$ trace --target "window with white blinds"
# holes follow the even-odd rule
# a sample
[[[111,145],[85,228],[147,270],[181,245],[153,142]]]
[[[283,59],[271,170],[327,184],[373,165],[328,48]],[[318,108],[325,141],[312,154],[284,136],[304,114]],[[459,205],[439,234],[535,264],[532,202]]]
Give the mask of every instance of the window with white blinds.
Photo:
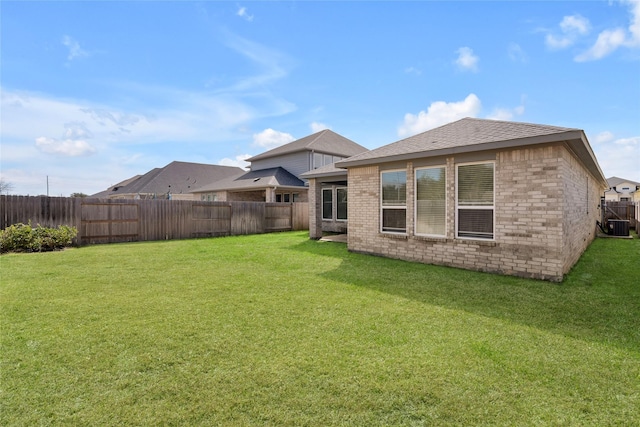
[[[416,198],[415,231],[416,235],[446,236],[446,177],[445,166],[441,167],[434,167],[416,170]]]
[[[462,238],[489,239],[494,239],[494,162],[484,162],[486,163],[465,164],[457,165],[456,170],[457,174],[456,181],[457,188],[456,209],[457,236]]]
[[[381,230],[384,232],[406,233],[406,171],[390,171],[381,173]]]

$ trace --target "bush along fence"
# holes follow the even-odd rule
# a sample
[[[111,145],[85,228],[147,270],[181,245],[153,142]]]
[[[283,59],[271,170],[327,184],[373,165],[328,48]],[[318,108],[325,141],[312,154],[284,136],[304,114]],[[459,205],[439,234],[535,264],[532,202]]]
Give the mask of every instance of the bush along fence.
[[[70,227],[65,225],[61,225],[56,228],[50,228],[39,226],[33,227],[29,224],[18,223],[10,226],[0,231],[0,253],[11,252],[42,252],[62,249],[73,244],[73,240],[77,234],[75,227]]]
[[[61,198],[41,196],[0,196],[0,230],[19,223],[55,227],[62,225],[76,228],[78,232],[74,242],[79,245],[122,242],[181,239],[249,234],[308,229],[308,203],[223,202],[211,202],[172,200],[99,199],[93,198]]]

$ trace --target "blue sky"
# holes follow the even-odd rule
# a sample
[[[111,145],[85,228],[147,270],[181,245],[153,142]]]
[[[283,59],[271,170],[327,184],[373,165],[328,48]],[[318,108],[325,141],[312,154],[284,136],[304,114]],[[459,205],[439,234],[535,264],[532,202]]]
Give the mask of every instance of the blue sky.
[[[13,186],[13,194],[45,195],[48,176],[50,194],[68,196],[71,192],[95,193],[125,179],[176,160],[212,164],[245,165],[243,159],[327,127],[369,148],[375,148],[463,117],[493,118],[584,129],[605,175],[640,181],[640,1],[509,2],[337,2],[210,2],[126,2],[0,2],[1,29],[1,128],[0,175]]]

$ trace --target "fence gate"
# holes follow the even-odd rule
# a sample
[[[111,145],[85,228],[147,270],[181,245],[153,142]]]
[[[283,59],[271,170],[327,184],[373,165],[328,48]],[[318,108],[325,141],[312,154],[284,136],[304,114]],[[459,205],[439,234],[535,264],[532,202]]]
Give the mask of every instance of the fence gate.
[[[139,240],[139,204],[123,202],[119,200],[110,201],[106,200],[101,200],[97,201],[86,201],[81,203],[81,229],[79,234],[81,237],[81,244],[111,243],[120,242],[127,242]]]

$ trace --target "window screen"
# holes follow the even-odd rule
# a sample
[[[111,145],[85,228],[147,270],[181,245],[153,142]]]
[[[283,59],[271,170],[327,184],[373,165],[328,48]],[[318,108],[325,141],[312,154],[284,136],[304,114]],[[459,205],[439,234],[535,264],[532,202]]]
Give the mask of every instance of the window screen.
[[[391,171],[381,173],[381,201],[382,231],[397,232],[402,233],[406,232],[406,171]]]
[[[416,234],[445,236],[446,232],[446,176],[444,167],[435,167],[437,168],[420,169],[416,171],[416,207],[415,230]]]
[[[488,239],[494,239],[494,163],[481,163],[480,164],[458,165],[457,170],[457,237]]]

